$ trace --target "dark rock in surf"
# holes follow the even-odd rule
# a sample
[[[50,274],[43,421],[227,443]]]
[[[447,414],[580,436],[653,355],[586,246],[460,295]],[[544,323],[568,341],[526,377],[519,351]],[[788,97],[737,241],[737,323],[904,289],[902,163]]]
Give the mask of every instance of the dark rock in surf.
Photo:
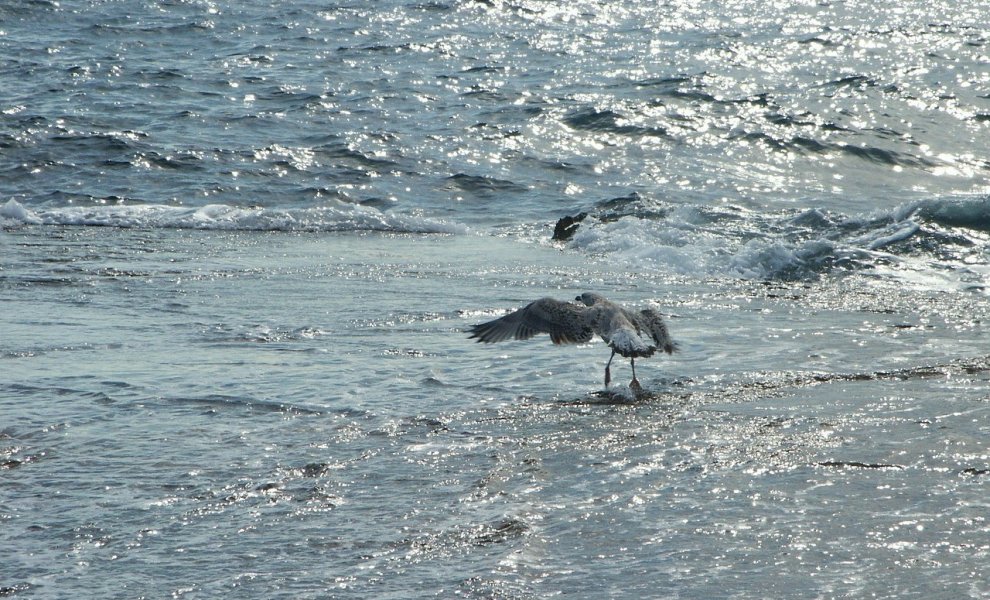
[[[589,213],[583,212],[573,216],[565,216],[558,220],[555,226],[552,240],[557,241],[566,241],[572,238],[578,229],[579,223],[587,217]]]

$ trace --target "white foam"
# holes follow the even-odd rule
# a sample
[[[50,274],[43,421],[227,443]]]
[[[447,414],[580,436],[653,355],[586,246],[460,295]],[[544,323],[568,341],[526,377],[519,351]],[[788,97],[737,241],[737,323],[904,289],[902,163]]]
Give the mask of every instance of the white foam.
[[[616,260],[632,266],[653,268],[683,274],[706,272],[710,267],[712,249],[698,243],[701,239],[692,233],[693,227],[683,221],[665,222],[624,217],[612,222],[589,222],[581,226],[570,243],[575,247],[591,254],[608,256],[610,260]]]
[[[894,243],[908,239],[920,230],[920,225],[912,221],[894,223],[889,226],[852,240],[854,244],[860,245],[871,250],[875,250],[883,248]]]
[[[913,201],[890,209],[845,217],[826,214],[814,208],[797,213],[769,215],[753,212],[734,212],[726,218],[707,210],[699,219],[700,208],[687,206],[670,211],[662,218],[643,218],[627,216],[614,220],[586,219],[570,242],[572,247],[629,267],[698,276],[726,276],[761,279],[814,277],[839,265],[852,266],[906,260],[897,245],[927,232],[926,221],[980,230],[990,229],[990,199],[985,198]]]
[[[217,204],[198,207],[186,207],[159,205],[67,206],[29,209],[15,200],[9,200],[0,210],[5,226],[26,225],[99,226],[129,228],[170,228],[216,230],[299,231],[384,231],[406,233],[442,233],[457,234],[469,232],[466,226],[438,219],[380,211],[371,207],[343,203],[310,208],[284,209],[253,207],[248,208]]]
[[[14,200],[10,199],[3,207],[0,207],[0,225],[9,226],[19,223],[26,224],[41,224],[41,220],[36,215]]]

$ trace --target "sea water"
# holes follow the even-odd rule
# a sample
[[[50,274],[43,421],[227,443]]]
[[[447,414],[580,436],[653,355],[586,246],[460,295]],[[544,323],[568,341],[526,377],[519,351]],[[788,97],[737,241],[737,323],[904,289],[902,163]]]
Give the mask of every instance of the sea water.
[[[0,6],[0,593],[14,597],[471,598],[576,597],[737,598],[986,597],[990,554],[990,338],[990,144],[990,22],[981,3],[870,3],[426,2],[121,2],[23,2]],[[615,359],[612,386],[604,388],[605,344],[554,347],[546,337],[488,346],[467,339],[467,329],[547,295],[567,301],[584,290],[664,313],[681,352],[636,361],[643,394],[628,389],[629,362]],[[586,213],[567,239],[551,240],[557,219]]]

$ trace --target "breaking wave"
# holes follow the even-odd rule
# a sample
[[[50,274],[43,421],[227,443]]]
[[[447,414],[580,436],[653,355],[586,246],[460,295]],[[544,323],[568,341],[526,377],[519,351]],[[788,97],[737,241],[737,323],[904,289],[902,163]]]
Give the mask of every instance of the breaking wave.
[[[990,258],[990,198],[936,199],[904,204],[893,209],[858,215],[841,215],[817,209],[762,214],[739,207],[683,205],[648,202],[635,195],[603,202],[578,228],[568,244],[578,250],[632,265],[684,274],[727,275],[751,279],[784,280],[812,279],[836,271],[856,271],[894,265],[915,269],[970,270],[977,278],[986,273]]]
[[[438,219],[384,212],[371,207],[350,204],[294,209],[286,208],[240,207],[218,204],[195,207],[182,207],[157,204],[143,205],[77,206],[46,208],[29,208],[14,200],[10,200],[0,207],[0,226],[11,227],[27,225],[94,226],[129,228],[154,228],[220,230],[319,232],[376,231],[403,233],[430,233],[453,234],[464,233],[469,230],[463,225]]]

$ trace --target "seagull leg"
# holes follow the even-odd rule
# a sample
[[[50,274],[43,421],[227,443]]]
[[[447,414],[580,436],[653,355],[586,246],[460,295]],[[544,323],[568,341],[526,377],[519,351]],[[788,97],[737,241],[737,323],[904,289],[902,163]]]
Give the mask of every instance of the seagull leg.
[[[613,350],[609,360],[605,368],[605,387],[608,387],[611,379],[610,372],[610,365],[615,355],[615,350]]]
[[[632,370],[633,378],[630,384],[630,388],[636,390],[642,390],[641,386],[635,374],[635,369],[634,358],[631,358],[631,366]]]

